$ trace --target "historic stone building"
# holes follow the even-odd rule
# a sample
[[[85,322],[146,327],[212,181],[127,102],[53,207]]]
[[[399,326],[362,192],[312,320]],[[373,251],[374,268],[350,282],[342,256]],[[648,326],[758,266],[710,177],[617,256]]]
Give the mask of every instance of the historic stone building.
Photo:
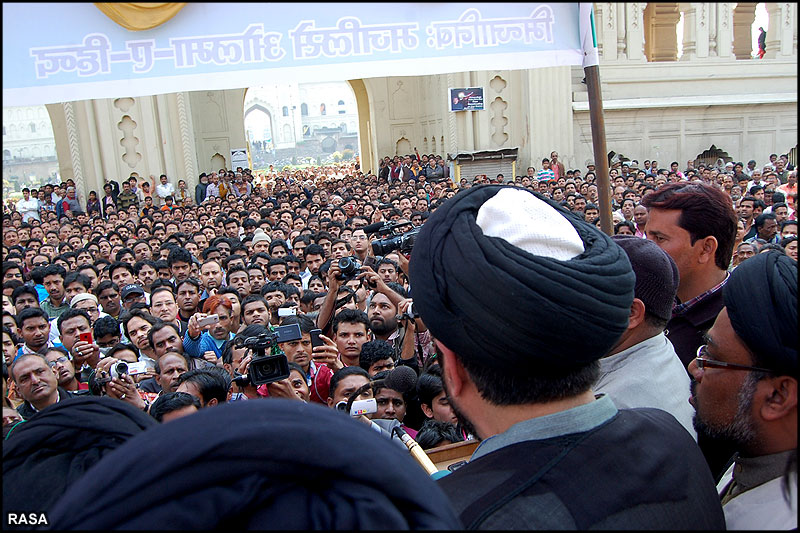
[[[248,130],[247,117],[254,113],[265,113],[272,148],[276,154],[285,154],[294,153],[298,145],[302,148],[311,148],[314,153],[331,153],[349,148],[357,153],[358,121],[356,100],[352,90],[343,82],[331,82],[327,83],[304,83],[250,88],[246,93],[244,105],[245,129]]]
[[[769,19],[765,59],[751,59],[751,31],[756,3],[595,3],[595,14],[608,149],[635,159],[685,162],[714,147],[740,160],[755,159],[762,163],[769,153],[789,153],[797,143],[797,15],[795,3],[766,3]],[[592,155],[587,95],[581,67],[494,71],[469,71],[466,64],[463,72],[430,76],[394,77],[348,80],[355,96],[362,168],[375,170],[378,156],[410,153],[415,146],[422,152],[457,154],[480,152],[514,153],[517,173],[556,150],[567,167],[583,166]],[[73,177],[84,190],[99,190],[104,177],[123,178],[134,172],[143,175],[163,173],[195,183],[199,172],[229,166],[230,150],[245,147],[245,89],[206,91],[200,86],[196,91],[143,97],[71,102],[49,105],[62,178]],[[448,110],[448,87],[484,87],[485,110],[453,113]],[[318,118],[322,127],[337,111],[338,103],[309,101],[308,125]],[[290,104],[272,101],[270,113],[279,120],[303,103],[300,96]],[[683,17],[682,54],[679,59],[676,25]],[[277,142],[286,142],[285,126],[273,129]],[[292,124],[303,129],[303,115],[296,109]],[[327,114],[313,117],[321,102],[326,104]]]
[[[58,168],[55,143],[48,113],[44,106],[28,106],[24,107],[3,108],[3,179],[8,180],[12,189],[19,189],[28,182],[28,177],[35,176],[39,179],[54,181]]]

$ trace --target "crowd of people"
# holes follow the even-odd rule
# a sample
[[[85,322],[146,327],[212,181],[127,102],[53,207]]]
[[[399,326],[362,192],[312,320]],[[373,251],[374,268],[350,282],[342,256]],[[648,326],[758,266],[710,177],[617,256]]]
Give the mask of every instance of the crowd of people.
[[[470,461],[439,482],[459,518],[451,527],[528,528],[643,527],[733,528],[750,524],[795,527],[780,502],[769,502],[748,518],[734,506],[778,478],[791,487],[788,508],[796,513],[796,347],[797,177],[786,155],[773,154],[764,162],[669,165],[650,160],[617,162],[610,170],[614,237],[599,232],[599,193],[594,164],[568,170],[555,152],[519,176],[454,176],[441,156],[413,154],[383,158],[375,170],[362,171],[357,160],[321,167],[257,171],[241,168],[202,173],[194,191],[164,175],[105,181],[101,198],[94,190],[81,199],[72,180],[23,191],[23,200],[3,205],[4,464],[17,465],[4,470],[4,486],[25,485],[39,442],[29,437],[37,423],[69,420],[71,405],[92,396],[150,417],[93,460],[152,427],[195,420],[224,404],[279,398],[338,410],[391,441],[405,431],[425,450],[472,439],[482,442]],[[5,497],[4,509],[57,510],[63,482]],[[767,421],[749,424],[753,402],[741,390],[766,392],[765,380],[782,391],[782,401],[760,407]],[[749,369],[758,379],[715,389],[705,379],[725,366]],[[759,311],[772,321],[754,334],[749,305],[733,297],[733,285],[767,308]],[[787,267],[794,278],[794,307],[759,284],[783,281]],[[730,337],[745,356],[722,363]],[[412,370],[413,380],[399,379],[401,366]],[[551,459],[552,447],[562,450],[564,461]],[[630,470],[628,483],[618,483],[621,469]],[[528,481],[545,477],[551,490]],[[264,361],[266,351],[285,365]],[[782,498],[780,483],[767,494]],[[62,453],[76,453],[69,438]]]

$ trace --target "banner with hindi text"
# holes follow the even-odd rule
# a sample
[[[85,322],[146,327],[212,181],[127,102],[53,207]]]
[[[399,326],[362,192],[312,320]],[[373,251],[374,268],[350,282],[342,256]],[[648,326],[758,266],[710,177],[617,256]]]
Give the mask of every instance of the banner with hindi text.
[[[91,3],[3,3],[3,106],[33,105],[98,98],[130,97],[185,91],[231,89],[280,82],[299,83],[390,76],[410,76],[479,70],[523,69],[550,66],[583,64],[586,25],[579,3],[251,3],[189,3],[169,21],[146,31],[130,31],[116,24]]]

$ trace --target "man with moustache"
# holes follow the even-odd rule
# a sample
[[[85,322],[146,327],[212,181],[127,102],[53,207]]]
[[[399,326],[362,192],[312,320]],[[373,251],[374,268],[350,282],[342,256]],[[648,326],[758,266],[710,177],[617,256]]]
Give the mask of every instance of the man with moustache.
[[[691,436],[670,414],[655,408],[618,409],[608,395],[595,396],[591,388],[598,375],[599,360],[615,345],[627,327],[636,279],[624,251],[599,229],[571,215],[538,193],[512,187],[491,185],[463,191],[434,211],[418,235],[409,271],[415,296],[414,305],[436,340],[447,398],[465,428],[483,441],[467,463],[439,481],[467,529],[584,529],[723,528],[724,519],[708,466]],[[567,317],[580,327],[581,335],[564,335],[563,324]],[[496,288],[503,286],[505,298],[498,298]]]

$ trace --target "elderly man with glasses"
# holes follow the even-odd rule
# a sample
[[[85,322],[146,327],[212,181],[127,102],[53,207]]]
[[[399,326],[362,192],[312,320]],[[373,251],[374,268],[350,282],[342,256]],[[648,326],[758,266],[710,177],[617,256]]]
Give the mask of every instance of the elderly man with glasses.
[[[717,485],[728,529],[797,529],[797,348],[798,344],[797,315],[797,264],[785,255],[771,251],[753,257],[734,270],[723,290],[724,306],[705,338],[707,343],[698,348],[696,357],[688,366],[693,379],[690,402],[696,407],[694,425],[698,433],[734,443],[737,454]]]

